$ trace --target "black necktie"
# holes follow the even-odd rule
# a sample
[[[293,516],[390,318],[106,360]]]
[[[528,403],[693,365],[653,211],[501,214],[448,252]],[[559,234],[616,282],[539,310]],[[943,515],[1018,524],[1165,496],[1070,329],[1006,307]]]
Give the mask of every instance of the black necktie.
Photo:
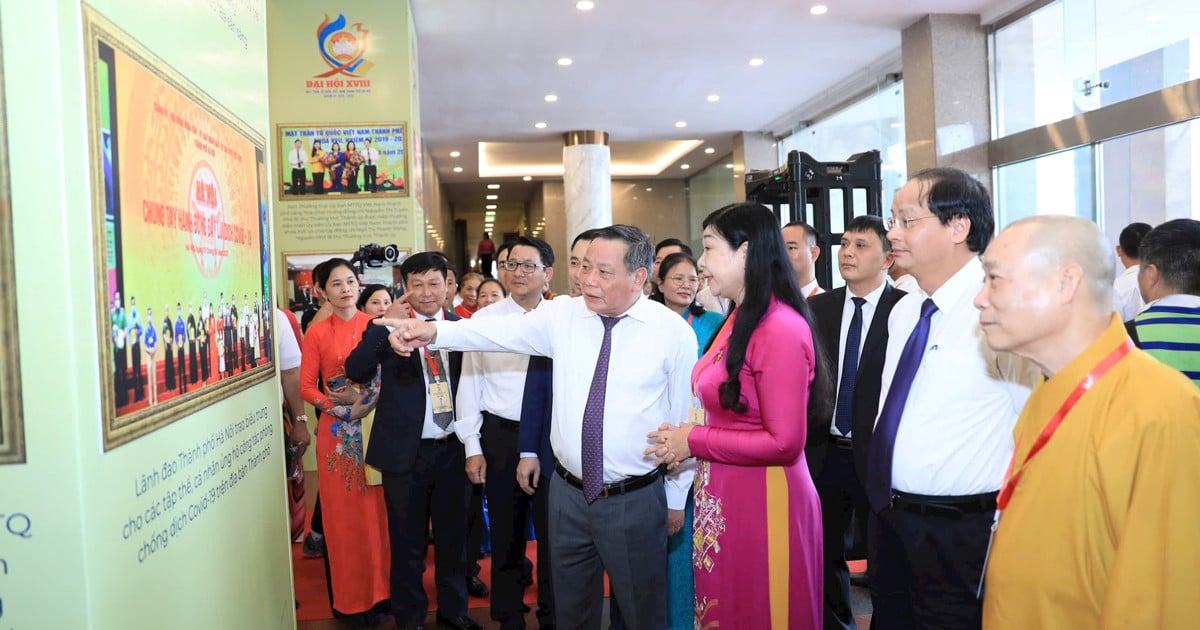
[[[860,344],[863,318],[862,309],[865,299],[858,297],[853,297],[855,311],[847,332],[840,384],[837,394],[835,417],[835,425],[838,431],[844,436],[850,436],[852,427],[852,405],[858,365]]]

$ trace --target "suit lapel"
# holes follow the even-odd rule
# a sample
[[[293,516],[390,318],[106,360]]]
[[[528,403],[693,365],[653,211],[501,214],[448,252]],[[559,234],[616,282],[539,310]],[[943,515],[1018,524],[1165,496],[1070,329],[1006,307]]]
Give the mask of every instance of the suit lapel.
[[[890,310],[896,299],[896,290],[885,282],[884,289],[876,305],[875,312],[870,326],[864,339],[864,344],[861,357],[876,356],[882,357],[885,350],[885,341]],[[859,370],[861,371],[865,361],[859,360]]]

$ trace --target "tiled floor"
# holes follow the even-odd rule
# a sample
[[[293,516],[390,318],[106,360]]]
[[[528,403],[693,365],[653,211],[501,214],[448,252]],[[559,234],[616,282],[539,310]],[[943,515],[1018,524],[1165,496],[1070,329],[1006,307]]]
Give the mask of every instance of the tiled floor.
[[[865,588],[851,587],[851,605],[855,614],[858,630],[868,630],[870,623],[871,605],[869,594]],[[297,630],[346,630],[352,626],[333,619],[304,621],[298,623]],[[488,630],[495,630],[499,628],[499,623],[491,620],[488,608],[474,608],[469,611],[469,616]],[[315,475],[311,475],[306,478],[308,506],[311,511],[316,490],[315,485]],[[535,613],[531,611],[526,616],[526,626],[531,630],[536,630],[538,626]],[[390,618],[386,623],[375,627],[371,630],[397,630],[397,624]],[[434,613],[430,613],[426,621],[426,628],[439,628]],[[603,628],[608,628],[608,607],[606,599],[601,626]]]

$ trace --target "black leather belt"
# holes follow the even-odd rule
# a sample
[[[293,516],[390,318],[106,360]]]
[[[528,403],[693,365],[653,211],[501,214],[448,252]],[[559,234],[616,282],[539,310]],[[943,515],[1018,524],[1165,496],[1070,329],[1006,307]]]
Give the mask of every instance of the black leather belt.
[[[992,492],[974,495],[956,496],[933,496],[904,493],[893,490],[890,505],[893,509],[929,515],[941,516],[959,520],[967,513],[995,512],[997,505],[996,498],[998,492]]]
[[[519,432],[520,425],[519,421],[510,420],[486,411],[482,411],[482,416],[487,420],[494,421],[494,424],[512,432]]]
[[[449,444],[451,440],[456,438],[455,434],[451,434],[441,438],[424,438],[420,441],[424,444],[439,445]]]
[[[852,448],[852,439],[847,437],[831,434],[830,433],[828,441],[835,446],[848,449]]]
[[[634,491],[650,485],[658,480],[661,474],[661,469],[657,468],[646,474],[636,477],[629,477],[620,481],[604,485],[599,496],[601,498],[618,495]],[[556,472],[571,485],[581,490],[583,489],[583,482],[564,468],[561,464],[556,463],[555,468]]]

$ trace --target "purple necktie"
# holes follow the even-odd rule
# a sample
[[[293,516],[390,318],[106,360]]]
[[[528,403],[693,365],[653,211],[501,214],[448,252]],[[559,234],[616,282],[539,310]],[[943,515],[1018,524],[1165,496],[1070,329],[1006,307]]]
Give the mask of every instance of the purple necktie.
[[[590,389],[584,411],[582,429],[582,476],[584,495],[588,503],[594,502],[603,490],[603,423],[605,407],[605,398],[611,349],[612,328],[623,318],[600,316],[605,329]]]
[[[855,308],[847,333],[840,385],[837,394],[835,416],[835,426],[843,436],[850,436],[852,428],[852,402],[858,367],[859,355],[863,318],[862,307],[866,300],[859,297],[852,297]]]
[[[873,433],[868,458],[867,494],[873,512],[880,512],[891,502],[892,486],[892,467],[895,443],[899,425],[906,402],[926,347],[930,331],[932,315],[938,310],[932,298],[927,298],[922,305],[919,321],[905,344],[883,407]]]

